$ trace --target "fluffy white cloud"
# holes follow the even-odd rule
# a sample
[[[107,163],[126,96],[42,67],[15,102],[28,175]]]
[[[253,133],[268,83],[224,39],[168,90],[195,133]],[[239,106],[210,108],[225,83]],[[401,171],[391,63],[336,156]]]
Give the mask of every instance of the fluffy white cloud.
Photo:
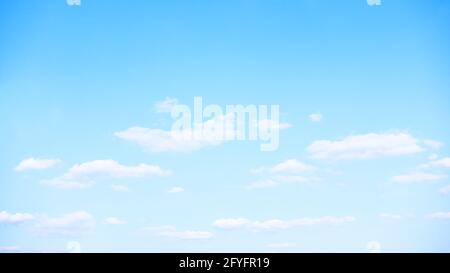
[[[93,230],[95,226],[95,220],[93,216],[86,212],[82,211],[71,213],[60,217],[54,218],[43,216],[38,219],[36,224],[34,228],[36,232],[42,235],[48,235],[71,236],[77,236]]]
[[[111,187],[113,191],[124,192],[128,192],[130,191],[129,187],[128,187],[124,185],[112,185]]]
[[[367,4],[370,6],[380,6],[381,4],[381,0],[367,0]]]
[[[309,117],[310,121],[313,122],[319,122],[321,121],[323,117],[322,114],[318,113],[312,113],[314,114],[310,114]]]
[[[181,193],[185,191],[185,189],[181,187],[173,187],[169,189],[168,192],[169,193],[173,194],[177,193]]]
[[[273,173],[299,173],[316,170],[314,169],[316,168],[312,166],[301,162],[295,159],[291,159],[280,163],[271,168],[270,167],[270,172]]]
[[[355,159],[365,159],[376,158],[386,156],[393,156],[408,155],[418,153],[424,151],[424,148],[419,145],[420,141],[416,139],[408,133],[399,132],[381,134],[373,133],[362,135],[354,135],[346,137],[344,139],[335,141],[327,140],[317,140],[307,147],[307,151],[314,159],[332,159],[336,160]]]
[[[348,223],[355,221],[355,218],[350,216],[342,217],[337,217],[325,216],[327,217],[311,218],[303,218],[291,220],[283,220],[275,219],[263,221],[254,221],[244,218],[238,218],[220,219],[216,220],[213,224],[214,227],[224,229],[245,229],[255,231],[286,229],[294,228],[298,227],[320,225],[324,224],[327,225],[336,225]]]
[[[439,192],[442,194],[450,194],[450,185],[449,185],[447,186],[446,186],[440,189]]]
[[[187,240],[198,240],[211,239],[214,235],[213,233],[204,231],[178,231],[176,227],[172,226],[163,226],[161,227],[156,227],[146,228],[145,230],[151,232],[157,236],[164,237],[172,239]]]
[[[134,166],[126,166],[112,160],[96,160],[74,165],[68,171],[61,176],[52,179],[41,181],[41,184],[63,189],[80,189],[88,187],[92,184],[92,178],[95,177],[121,178],[133,178],[156,177],[163,177],[171,174],[169,170],[164,170],[160,167],[155,165],[141,164]]]
[[[446,220],[450,219],[450,212],[438,212],[426,216],[427,219],[436,220]]]
[[[126,223],[122,220],[118,218],[114,217],[110,217],[106,218],[104,222],[109,225],[122,225]]]
[[[28,221],[34,220],[36,218],[32,215],[27,213],[9,213],[5,211],[1,211],[0,214],[0,224],[16,224]]]
[[[171,113],[173,108],[178,105],[179,105],[178,99],[174,98],[167,97],[165,100],[161,101],[155,103],[154,108],[156,112],[161,113]]]
[[[430,182],[439,180],[447,178],[447,175],[443,174],[439,174],[420,172],[413,172],[413,173],[395,176],[391,178],[393,182],[405,184],[409,183],[426,182]]]
[[[59,159],[43,159],[29,158],[21,161],[14,169],[17,172],[22,172],[28,170],[41,170],[50,168],[61,162]]]
[[[273,188],[278,186],[282,184],[300,184],[315,180],[315,178],[308,176],[301,176],[297,174],[312,172],[317,169],[313,166],[306,164],[295,159],[290,159],[270,167],[261,167],[256,169],[250,170],[250,174],[263,176],[263,178],[247,186],[247,189],[256,189]]]

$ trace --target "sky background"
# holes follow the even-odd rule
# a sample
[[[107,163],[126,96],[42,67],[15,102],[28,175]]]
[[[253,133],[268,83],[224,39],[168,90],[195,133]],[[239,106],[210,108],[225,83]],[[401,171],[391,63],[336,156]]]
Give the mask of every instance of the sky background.
[[[386,0],[370,6],[365,0],[336,1],[332,0],[188,0],[147,1],[141,0],[81,0],[80,5],[70,5],[64,0],[0,1],[0,252],[63,252],[67,251],[102,252],[450,252],[450,127],[450,2],[437,0]],[[245,141],[203,146],[191,151],[150,151],[147,145],[160,145],[152,138],[145,140],[146,145],[121,137],[119,133],[135,127],[169,131],[172,121],[170,114],[158,111],[158,102],[177,102],[192,106],[194,96],[202,96],[205,104],[280,105],[281,121],[291,127],[280,132],[280,148],[274,152],[260,152],[259,143]],[[82,183],[69,189],[58,183],[69,181]]]

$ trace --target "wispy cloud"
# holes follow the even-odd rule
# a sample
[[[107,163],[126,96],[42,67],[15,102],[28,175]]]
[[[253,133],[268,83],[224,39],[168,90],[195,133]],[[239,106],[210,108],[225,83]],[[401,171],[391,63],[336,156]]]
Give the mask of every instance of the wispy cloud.
[[[104,222],[109,225],[124,225],[126,222],[116,217],[109,217],[105,219]]]
[[[80,189],[88,187],[92,182],[94,177],[103,177],[119,179],[128,178],[145,178],[169,176],[172,173],[168,170],[164,170],[159,166],[155,165],[141,164],[134,166],[129,166],[123,165],[113,160],[96,160],[74,165],[67,172],[60,176],[52,179],[41,181],[41,184],[63,189]]]
[[[339,217],[325,216],[327,217],[311,218],[302,218],[291,220],[283,220],[275,219],[263,221],[253,221],[246,218],[232,218],[220,219],[216,220],[213,224],[214,227],[222,229],[245,229],[255,231],[265,231],[285,229],[289,229],[299,227],[321,225],[337,225],[354,222],[356,218],[349,216],[343,217]]]
[[[309,115],[309,120],[312,122],[319,122],[321,121],[323,117],[321,113],[313,113]]]
[[[441,180],[447,178],[447,175],[443,174],[428,173],[422,172],[414,172],[412,173],[394,176],[390,179],[394,182],[402,184],[414,183],[425,182],[431,182]]]
[[[435,212],[437,213],[433,213],[426,216],[427,219],[436,220],[449,220],[450,218],[450,212]]]
[[[174,98],[167,97],[165,100],[156,102],[154,106],[155,111],[159,113],[171,113],[173,108],[179,104],[179,103],[178,99]]]
[[[143,231],[150,232],[155,235],[161,237],[165,237],[170,239],[187,240],[201,240],[210,239],[215,236],[214,235],[213,233],[205,231],[180,231],[174,226],[162,226],[158,227],[154,227],[146,228]]]
[[[185,191],[185,189],[181,187],[176,187],[178,186],[174,187],[173,187],[168,190],[168,193],[174,194],[179,193],[181,193]]]
[[[46,216],[42,216],[38,218],[34,229],[38,234],[43,235],[72,236],[78,236],[84,234],[93,230],[95,226],[95,220],[93,216],[86,212],[82,211],[78,211],[73,213],[67,214],[60,217],[53,218]]]

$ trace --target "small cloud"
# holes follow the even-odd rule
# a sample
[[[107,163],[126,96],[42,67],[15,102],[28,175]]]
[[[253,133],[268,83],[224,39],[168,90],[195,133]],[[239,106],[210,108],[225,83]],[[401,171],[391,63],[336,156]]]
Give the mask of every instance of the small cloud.
[[[367,4],[370,6],[380,6],[382,4],[381,0],[367,0]]]
[[[93,216],[86,212],[82,211],[72,213],[68,214],[56,218],[52,218],[45,216],[39,218],[37,223],[34,228],[37,233],[43,235],[71,236],[77,236],[88,232],[93,230],[95,226],[95,220]]]
[[[321,121],[323,117],[322,114],[318,113],[314,113],[309,115],[309,120],[312,122],[319,122]]]
[[[173,187],[169,189],[168,192],[169,193],[174,194],[178,193],[181,193],[185,191],[185,189],[181,187]]]
[[[32,215],[27,213],[9,213],[5,211],[1,211],[0,214],[0,224],[17,224],[28,221],[34,220],[36,218]]]
[[[412,155],[424,151],[425,149],[419,145],[420,141],[409,134],[405,132],[400,132],[385,133],[372,133],[361,135],[351,135],[346,137],[341,140],[317,140],[307,147],[307,151],[312,158],[324,160],[339,160],[362,159],[368,159],[392,156]]]
[[[437,155],[439,154],[432,154],[427,158],[430,160],[437,160],[439,156]]]
[[[292,125],[288,123],[280,123],[276,121],[267,119],[265,119],[258,122],[258,127],[259,129],[264,131],[275,130],[281,130],[288,129],[292,127]]]
[[[204,231],[178,231],[176,227],[172,226],[163,226],[159,227],[152,227],[144,229],[144,231],[149,231],[153,234],[160,237],[165,237],[170,239],[185,240],[200,240],[211,239],[214,235],[213,233]]]
[[[427,168],[450,168],[450,157],[446,157],[441,159],[435,160],[429,163],[422,166],[422,167]]]
[[[66,246],[66,249],[68,253],[82,253],[81,246],[81,244],[79,242],[75,241],[69,241]]]
[[[154,106],[155,111],[158,113],[171,113],[173,108],[178,105],[179,105],[178,99],[174,98],[167,97],[165,100],[156,102]]]
[[[130,192],[130,190],[128,186],[122,185],[112,185],[111,188],[113,191],[122,192]]]
[[[16,252],[20,250],[21,248],[18,246],[0,246],[0,252]]]
[[[379,216],[380,218],[388,220],[400,220],[406,218],[413,218],[415,217],[414,214],[403,214],[385,213],[380,213]]]
[[[72,6],[80,6],[81,4],[81,0],[66,0],[67,5]]]
[[[438,141],[432,140],[423,140],[423,144],[433,150],[437,150],[441,148],[443,145],[444,144]]]
[[[126,222],[123,221],[115,217],[108,217],[110,218],[106,218],[104,222],[109,225],[122,225],[126,223]]]
[[[382,251],[381,243],[377,241],[372,241],[368,242],[366,247],[369,253],[381,253]]]
[[[438,213],[433,213],[426,216],[427,219],[434,220],[449,220],[450,218],[450,212],[436,212]]]
[[[448,176],[444,174],[439,174],[420,172],[413,172],[413,173],[395,176],[391,178],[392,181],[397,183],[404,184],[412,183],[427,182],[431,182],[444,179]]]
[[[14,169],[17,172],[21,172],[29,170],[41,170],[50,168],[56,165],[62,161],[58,159],[41,159],[29,158],[21,161]]]
[[[290,243],[272,243],[267,245],[268,248],[277,249],[282,249],[295,247],[297,245]]]

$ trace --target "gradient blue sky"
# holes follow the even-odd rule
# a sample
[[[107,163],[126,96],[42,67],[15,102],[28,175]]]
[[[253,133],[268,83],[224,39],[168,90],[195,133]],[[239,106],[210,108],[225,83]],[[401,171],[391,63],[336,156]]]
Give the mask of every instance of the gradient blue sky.
[[[249,252],[364,252],[374,250],[389,252],[450,252],[450,192],[449,185],[450,127],[450,2],[437,0],[383,0],[380,6],[369,6],[365,0],[244,0],[210,1],[202,0],[132,1],[81,0],[81,6],[70,6],[63,0],[0,1],[0,213],[0,251],[66,251],[67,242],[76,241],[85,252]],[[155,112],[154,104],[169,97],[192,106],[194,96],[202,96],[205,104],[279,104],[281,109],[281,120],[293,126],[281,132],[280,149],[275,152],[261,152],[256,142],[231,142],[187,152],[150,152],[136,144],[119,138],[114,134],[135,126],[168,130],[173,122],[168,114]],[[61,176],[74,165],[96,160],[113,160],[125,166],[154,165],[172,172],[169,176],[132,178],[94,177],[89,188],[81,189],[60,189],[44,185],[42,181]],[[340,145],[351,136],[368,137],[376,143],[365,150],[395,149],[395,144],[383,143],[386,135],[405,136],[414,149],[399,153],[389,151],[370,158],[315,158],[309,147],[320,139]],[[268,173],[255,175],[250,171],[264,166],[268,169],[290,159],[315,168],[313,174],[295,173],[309,181],[302,183],[281,183],[273,188],[249,189],[251,183],[272,179]],[[52,168],[14,170],[26,158],[60,160]],[[220,229],[215,220],[245,218],[245,223],[233,229]],[[288,226],[260,230],[254,226],[273,219],[279,219]],[[324,217],[353,220],[331,225]],[[313,123],[308,116],[319,112],[323,119]],[[128,192],[113,191],[112,185],[127,186]],[[295,219],[314,222],[308,225],[294,225]],[[175,186],[185,190],[177,194],[167,192]],[[114,217],[124,223],[111,224],[107,217]]]

